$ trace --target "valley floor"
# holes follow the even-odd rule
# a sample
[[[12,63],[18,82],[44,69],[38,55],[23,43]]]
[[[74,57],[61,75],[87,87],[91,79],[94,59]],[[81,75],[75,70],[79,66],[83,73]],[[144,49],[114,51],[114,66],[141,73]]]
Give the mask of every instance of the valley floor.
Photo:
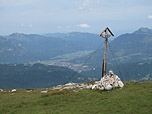
[[[114,89],[110,91],[103,91],[86,89],[84,90],[65,90],[61,91],[48,89],[48,93],[39,93],[43,90],[47,90],[45,89],[34,89],[31,91],[28,89],[23,89],[21,90],[17,89],[17,91],[13,93],[8,90],[6,90],[2,92],[0,92],[0,114],[151,114],[152,112],[152,82],[125,82],[125,87],[121,88]]]

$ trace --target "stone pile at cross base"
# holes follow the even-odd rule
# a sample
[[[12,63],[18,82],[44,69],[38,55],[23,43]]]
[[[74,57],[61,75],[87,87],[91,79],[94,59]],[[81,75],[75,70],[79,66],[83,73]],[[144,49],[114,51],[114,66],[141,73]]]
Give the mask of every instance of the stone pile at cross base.
[[[58,90],[71,89],[75,89],[79,90],[84,89],[92,89],[107,90],[112,90],[110,89],[118,87],[122,88],[124,85],[123,83],[117,75],[116,75],[111,71],[109,71],[109,74],[108,74],[103,77],[102,77],[100,81],[95,81],[95,82],[94,84],[90,83],[86,84],[88,83],[70,83],[63,85],[59,85],[55,87],[51,88],[54,90]]]
[[[107,90],[111,90],[112,88],[121,87],[121,88],[125,85],[123,83],[118,76],[113,73],[114,72],[110,70],[109,73],[110,74],[108,74],[103,77],[102,77],[100,81],[96,81],[94,85],[93,84],[92,89]]]

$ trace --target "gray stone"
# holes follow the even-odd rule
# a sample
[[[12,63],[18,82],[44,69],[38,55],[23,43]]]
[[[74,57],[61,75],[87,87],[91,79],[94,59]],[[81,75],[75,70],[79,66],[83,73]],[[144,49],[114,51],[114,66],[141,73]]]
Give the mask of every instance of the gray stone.
[[[110,70],[109,73],[110,74],[108,74],[103,77],[102,77],[100,81],[96,81],[93,85],[91,84],[87,85],[89,84],[81,83],[70,83],[63,85],[59,85],[55,87],[52,88],[53,90],[58,89],[58,90],[71,89],[79,89],[77,90],[86,89],[92,89],[107,90],[112,90],[110,89],[117,87],[121,87],[121,89],[124,85],[123,83],[118,76],[113,73],[114,72]]]
[[[100,81],[96,81],[94,85],[93,84],[92,89],[107,90],[111,90],[113,88],[117,87],[121,87],[121,88],[125,85],[123,83],[118,76],[113,73],[114,72],[110,70],[109,73],[110,74],[108,74],[103,77],[102,77]]]
[[[106,87],[105,85],[105,90],[111,90],[113,88],[109,83]]]

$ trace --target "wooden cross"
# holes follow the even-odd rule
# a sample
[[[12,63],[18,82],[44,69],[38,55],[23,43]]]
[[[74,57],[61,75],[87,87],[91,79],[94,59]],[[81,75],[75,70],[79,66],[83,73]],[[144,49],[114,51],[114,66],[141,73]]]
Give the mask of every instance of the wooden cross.
[[[103,78],[106,74],[106,63],[107,49],[107,45],[108,39],[110,36],[114,36],[114,35],[107,26],[103,31],[104,32],[102,32],[98,35],[100,36],[104,38],[105,38],[105,48],[104,57],[102,69],[102,76]],[[109,33],[110,33],[110,34],[109,35]]]

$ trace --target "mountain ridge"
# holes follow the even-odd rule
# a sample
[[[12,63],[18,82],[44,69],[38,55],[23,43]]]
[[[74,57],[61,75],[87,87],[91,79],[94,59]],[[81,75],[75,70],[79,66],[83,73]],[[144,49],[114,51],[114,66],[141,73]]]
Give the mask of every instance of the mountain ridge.
[[[109,63],[113,63],[115,60],[116,59],[118,63],[122,63],[133,62],[148,62],[152,61],[152,53],[151,55],[152,49],[152,34],[147,33],[149,34],[143,33],[145,34],[139,34],[139,33],[135,31],[136,32],[123,34],[119,36],[110,42],[108,43],[107,56],[107,62]],[[88,63],[88,65],[92,66],[101,66],[102,60],[103,60],[104,48],[100,49],[102,50],[97,51],[95,55],[93,55],[93,56]],[[76,63],[80,63],[86,59],[88,58],[86,56],[85,58],[81,58],[71,61],[72,62]],[[136,30],[138,31],[142,30],[140,29]],[[151,31],[152,31],[151,29],[147,29]],[[115,59],[113,56],[114,53]]]
[[[142,27],[140,28],[133,33],[137,34],[152,34],[152,29],[146,28],[147,27]]]
[[[11,49],[13,48],[13,44],[16,45],[16,51],[17,49],[23,51],[24,49],[24,53],[21,55],[23,56],[19,56],[20,51],[18,51],[15,55],[16,56],[11,56],[7,51],[3,50],[3,53],[0,53],[0,63],[26,63],[39,61],[44,60],[48,60],[53,57],[65,54],[88,50],[88,51],[93,50],[94,50],[99,43],[103,41],[96,36],[96,35],[90,33],[89,36],[86,32],[86,34],[80,33],[74,34],[76,33],[71,33],[71,35],[60,38],[50,37],[45,37],[40,35],[19,33],[13,33],[13,34],[6,36],[1,36],[0,39],[1,41],[3,40],[1,39],[6,39],[7,41],[6,43],[5,40],[2,41],[1,44],[5,44],[7,46]],[[8,59],[7,59],[3,56],[7,56]],[[12,51],[12,53],[15,53],[15,51]],[[8,41],[10,44],[7,44]],[[12,58],[10,61],[9,58]],[[22,47],[22,50],[21,50],[20,48]]]

